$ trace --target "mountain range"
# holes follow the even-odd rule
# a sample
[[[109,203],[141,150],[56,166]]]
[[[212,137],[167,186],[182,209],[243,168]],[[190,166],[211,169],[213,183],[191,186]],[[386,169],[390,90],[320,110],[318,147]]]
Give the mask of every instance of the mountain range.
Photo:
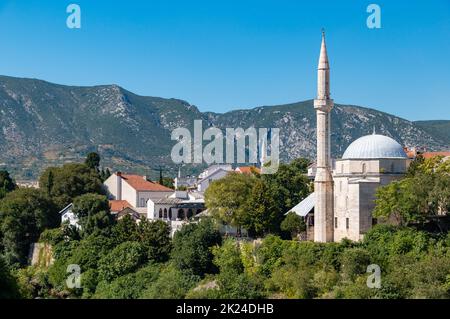
[[[81,160],[91,151],[96,151],[102,156],[102,165],[113,169],[156,176],[158,166],[164,166],[166,176],[175,176],[178,167],[171,161],[170,154],[172,147],[176,142],[171,140],[171,131],[178,127],[185,127],[192,130],[194,120],[203,120],[203,127],[234,128],[240,127],[245,129],[251,127],[280,128],[280,156],[283,162],[299,157],[315,158],[315,114],[312,100],[283,105],[257,107],[252,109],[235,110],[224,113],[200,112],[196,106],[182,100],[137,95],[116,85],[108,85],[85,87],[59,85],[40,80],[0,76],[0,168],[7,168],[16,179],[35,179],[45,167]],[[423,147],[429,150],[450,150],[450,121],[425,121],[413,122],[373,109],[354,105],[336,104],[332,112],[332,156],[340,157],[350,143],[358,137],[372,133],[374,128],[378,133],[390,136],[403,145]],[[183,174],[198,172],[204,165],[188,166],[183,167]]]

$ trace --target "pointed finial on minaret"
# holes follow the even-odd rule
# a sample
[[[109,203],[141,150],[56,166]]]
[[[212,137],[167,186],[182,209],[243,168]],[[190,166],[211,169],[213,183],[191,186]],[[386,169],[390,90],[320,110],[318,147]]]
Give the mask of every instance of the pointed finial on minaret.
[[[322,29],[322,40],[320,53],[318,69],[329,69],[329,63],[327,53],[325,37],[325,31],[323,27]]]

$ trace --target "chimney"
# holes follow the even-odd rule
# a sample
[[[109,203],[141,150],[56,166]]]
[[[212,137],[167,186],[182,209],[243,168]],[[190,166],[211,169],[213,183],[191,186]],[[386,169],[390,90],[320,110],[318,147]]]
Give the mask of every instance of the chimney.
[[[115,199],[117,200],[121,200],[122,198],[122,174],[121,172],[117,172],[116,175],[116,194]]]

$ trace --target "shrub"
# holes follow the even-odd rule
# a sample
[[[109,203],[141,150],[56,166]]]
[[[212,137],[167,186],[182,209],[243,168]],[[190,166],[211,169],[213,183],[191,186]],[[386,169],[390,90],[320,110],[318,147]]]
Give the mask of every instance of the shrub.
[[[142,248],[140,244],[136,242],[124,242],[118,246],[113,249],[110,253],[100,259],[99,264],[98,270],[99,276],[99,281],[105,280],[106,281],[110,281],[118,277],[123,275],[135,271],[143,263],[144,259],[144,254]]]

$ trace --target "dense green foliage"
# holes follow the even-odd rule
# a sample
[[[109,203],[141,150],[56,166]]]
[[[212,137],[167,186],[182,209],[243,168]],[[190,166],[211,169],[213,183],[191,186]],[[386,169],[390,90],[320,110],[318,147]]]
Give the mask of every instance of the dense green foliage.
[[[87,156],[85,161],[85,165],[87,166],[91,169],[98,171],[99,169],[100,163],[100,159],[101,161],[99,154],[95,152],[90,152]]]
[[[74,163],[75,164],[66,164],[61,167],[49,167],[44,171],[39,180],[40,188],[46,190],[48,194],[57,205],[62,208],[71,203],[75,197],[88,193],[102,193],[102,182],[97,172],[86,165]]]
[[[113,223],[113,218],[109,212],[109,203],[106,196],[96,194],[89,193],[76,197],[73,201],[73,213],[79,218],[78,222],[81,228],[79,232],[82,237],[85,237],[97,232],[101,232],[106,229],[108,231],[108,226]]]
[[[221,243],[221,237],[212,220],[207,219],[198,224],[189,224],[185,226],[179,231],[174,234],[173,243],[172,259],[175,266],[182,271],[188,271],[195,275],[202,275],[206,273],[211,273],[216,271],[212,261],[213,256],[210,248]]]
[[[409,171],[406,177],[378,189],[377,194],[376,207],[374,211],[374,216],[381,219],[391,219],[402,225],[408,225],[422,223],[429,221],[431,217],[436,217],[441,216],[438,220],[447,215],[450,210],[450,161],[444,161],[439,157],[425,160],[420,157],[410,165]]]
[[[0,170],[0,199],[1,199],[9,192],[13,191],[17,187],[7,171],[5,170]]]
[[[18,298],[20,295],[18,289],[17,284],[15,280],[11,274],[10,270],[7,265],[3,257],[3,256],[0,255],[0,299],[9,299]]]
[[[306,225],[303,219],[295,213],[293,212],[289,212],[286,216],[284,220],[282,222],[280,226],[281,230],[287,232],[291,235],[292,238],[294,238],[301,232],[306,230]]]
[[[275,234],[282,234],[280,226],[287,212],[310,193],[311,189],[310,181],[305,175],[309,162],[303,159],[298,159],[289,164],[281,164],[276,174],[264,175],[230,174],[223,178],[212,183],[205,192],[205,199],[206,205],[215,218],[235,226],[245,228],[253,236],[262,236],[270,233]]]
[[[49,170],[46,180],[51,182],[41,190],[21,189],[10,191],[0,202],[0,297],[7,298],[185,298],[450,298],[450,234],[443,228],[439,231],[426,231],[417,227],[431,217],[446,215],[448,165],[437,160],[420,162],[413,165],[407,177],[399,182],[413,188],[417,198],[428,200],[428,211],[420,211],[425,206],[398,203],[394,200],[417,200],[410,195],[411,189],[399,188],[394,192],[386,191],[392,184],[380,190],[386,200],[378,201],[377,211],[398,212],[391,207],[401,207],[403,225],[380,224],[372,228],[361,242],[319,243],[284,239],[286,234],[294,238],[305,226],[302,219],[293,213],[283,214],[310,192],[310,185],[304,174],[307,162],[300,160],[280,167],[279,173],[272,176],[231,174],[226,178],[238,191],[218,182],[211,183],[212,191],[208,193],[208,203],[215,205],[212,217],[185,225],[171,239],[169,225],[163,221],[140,220],[137,224],[129,215],[117,221],[111,218],[107,197],[82,183],[72,189],[73,211],[79,219],[81,230],[64,226],[57,228],[59,219],[55,203],[49,195],[64,184],[58,170]],[[248,228],[253,235],[265,236],[259,240],[224,238],[219,234],[217,219]],[[26,266],[26,258],[30,243],[38,241],[50,248],[55,262]],[[68,271],[70,265],[79,265],[81,287],[68,287],[68,279],[74,274]],[[99,175],[82,165],[88,185],[95,185]],[[373,267],[381,269],[380,287],[370,286]],[[424,177],[429,185],[413,186],[403,181],[417,180],[418,176]],[[66,197],[57,195],[58,202]],[[390,213],[379,216],[390,218]],[[392,193],[397,197],[388,197]]]
[[[30,244],[36,242],[43,230],[47,228],[52,228],[58,226],[59,220],[58,210],[52,202],[43,191],[35,189],[18,189],[7,194],[0,202],[0,250],[4,255],[5,259],[8,264],[17,266],[26,264],[29,251]]]

